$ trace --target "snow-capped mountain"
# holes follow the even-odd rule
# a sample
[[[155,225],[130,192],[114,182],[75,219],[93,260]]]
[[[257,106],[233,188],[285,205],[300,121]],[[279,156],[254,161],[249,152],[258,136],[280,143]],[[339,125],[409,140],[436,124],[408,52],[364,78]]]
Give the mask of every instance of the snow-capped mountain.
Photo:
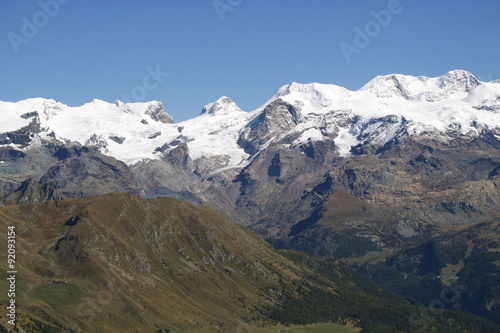
[[[0,206],[52,200],[57,201],[112,192],[129,192],[147,197],[172,196],[196,203],[206,203],[234,221],[247,226],[278,247],[289,248],[321,256],[372,258],[382,264],[383,257],[365,256],[371,250],[391,256],[404,253],[404,282],[407,278],[407,267],[417,267],[427,247],[412,254],[399,245],[426,243],[437,252],[431,240],[451,230],[458,230],[471,247],[478,245],[494,248],[495,233],[477,243],[463,228],[472,224],[479,229],[486,224],[498,230],[500,199],[500,81],[482,82],[466,71],[456,70],[436,78],[418,77],[396,74],[376,77],[356,92],[335,85],[314,83],[308,84],[292,83],[281,87],[258,110],[244,111],[227,96],[203,107],[199,116],[175,124],[160,102],[134,103],[94,101],[78,107],[71,107],[52,100],[37,98],[16,102],[0,102]],[[479,311],[493,312],[494,294]],[[146,217],[143,228],[151,229]],[[442,249],[454,247],[452,242]]]
[[[155,135],[159,135],[173,120],[165,111],[161,103],[156,101],[144,103],[124,103],[117,101],[114,105],[100,100],[96,100],[78,107],[69,107],[53,100],[35,98],[14,103],[0,102],[0,111],[4,120],[0,125],[0,133],[14,132],[34,122],[40,124],[40,133],[34,133],[32,144],[50,136],[65,142],[77,142],[83,145],[96,146],[104,153],[129,163],[152,156],[150,150],[151,140],[161,142],[161,138],[155,139]],[[32,145],[28,145],[24,150],[29,149]]]
[[[500,122],[500,84],[495,82],[480,82],[470,73],[458,69],[436,78],[415,77],[396,74],[376,77],[357,91],[350,91],[340,86],[314,83],[310,84],[293,83],[282,87],[260,108],[251,112],[245,112],[226,96],[203,107],[201,114],[196,118],[175,124],[159,102],[137,103],[123,103],[119,101],[113,104],[97,100],[78,107],[70,107],[56,101],[37,98],[14,103],[0,102],[0,111],[2,118],[0,133],[14,132],[29,125],[35,117],[40,126],[40,133],[36,133],[33,142],[50,135],[64,142],[70,141],[91,146],[97,146],[101,152],[131,165],[146,159],[159,159],[182,142],[186,143],[192,160],[222,156],[228,161],[223,164],[224,168],[243,166],[253,158],[241,145],[242,139],[251,134],[253,127],[265,125],[270,132],[260,134],[258,147],[254,147],[253,153],[258,152],[265,144],[294,133],[299,136],[291,144],[298,145],[311,140],[333,139],[341,155],[350,155],[351,148],[367,140],[381,147],[403,129],[411,135],[432,135],[441,140],[447,140],[458,135],[478,136],[484,129],[492,130],[497,136]],[[281,112],[271,112],[270,104],[278,100],[290,104],[294,110],[290,120]],[[7,139],[3,144],[11,144]],[[28,145],[20,149],[30,149]]]
[[[96,100],[78,107],[70,107],[52,100],[36,98],[13,103],[0,101],[0,188],[7,194],[13,191],[28,177],[58,189],[68,198],[111,191],[127,191],[147,196],[170,195],[196,202],[204,201],[235,220],[261,230],[263,234],[279,234],[312,216],[320,216],[321,209],[335,189],[342,189],[357,198],[395,207],[416,205],[423,195],[434,191],[434,198],[460,197],[471,205],[485,206],[481,211],[486,215],[492,202],[500,202],[493,194],[500,161],[497,157],[500,146],[500,82],[481,82],[467,71],[457,70],[436,78],[416,77],[397,74],[377,77],[355,92],[336,85],[315,83],[307,84],[292,83],[282,87],[258,109],[248,112],[242,110],[227,96],[205,106],[197,117],[175,124],[159,102],[137,103],[112,103]],[[442,201],[437,200],[421,220],[436,223],[447,220],[434,212]],[[486,190],[477,192],[486,197],[470,196],[466,189],[479,179]],[[458,191],[451,194],[442,191]]]

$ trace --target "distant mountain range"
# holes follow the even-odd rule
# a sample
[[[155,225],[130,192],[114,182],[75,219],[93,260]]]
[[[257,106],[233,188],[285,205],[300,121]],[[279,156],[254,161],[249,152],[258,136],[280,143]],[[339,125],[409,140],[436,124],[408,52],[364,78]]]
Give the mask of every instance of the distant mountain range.
[[[127,192],[149,198],[171,196],[197,204],[208,204],[226,217],[251,229],[279,248],[294,249],[314,255],[340,257],[373,279],[385,268],[395,269],[395,279],[403,283],[409,274],[415,278],[414,290],[423,281],[436,283],[435,293],[417,301],[400,290],[395,291],[423,304],[438,296],[442,284],[436,278],[445,274],[458,279],[461,267],[480,250],[496,254],[493,242],[499,242],[496,226],[500,215],[500,81],[481,82],[469,72],[456,70],[435,78],[417,77],[396,74],[376,77],[356,92],[335,85],[294,83],[281,87],[261,108],[245,113],[227,96],[205,106],[198,117],[175,124],[159,102],[139,103],[109,103],[97,100],[79,107],[69,107],[55,101],[37,98],[13,103],[0,101],[0,188],[5,198],[2,203],[38,201],[54,195],[70,199],[113,192]],[[500,291],[492,287],[497,281],[493,277],[484,293],[471,292],[468,299],[447,307],[468,309],[500,324]],[[438,247],[420,245],[448,241],[451,233],[459,232],[467,247],[459,259],[444,257]],[[436,259],[432,269],[409,269],[402,262],[406,250],[419,254],[410,266],[431,253]],[[22,192],[22,185],[29,178],[45,188]],[[491,233],[470,231],[483,223]]]
[[[127,191],[149,197],[168,195],[196,202],[205,202],[232,218],[246,225],[279,224],[278,229],[289,228],[311,215],[308,210],[284,221],[280,207],[293,202],[317,200],[314,188],[326,181],[335,183],[329,191],[340,188],[355,196],[377,203],[386,195],[393,200],[432,193],[433,198],[468,181],[494,181],[498,171],[497,151],[500,147],[500,82],[479,82],[471,73],[458,69],[436,78],[393,75],[377,77],[356,92],[334,85],[293,83],[282,87],[260,108],[251,112],[244,112],[226,96],[204,107],[198,117],[175,124],[159,102],[139,103],[109,103],[97,100],[79,107],[69,107],[55,101],[37,98],[14,103],[0,102],[1,121],[0,126],[0,188],[7,194],[12,192],[26,179],[31,178],[53,186],[69,198],[119,191]],[[376,175],[387,184],[359,183],[363,177],[372,177]],[[356,170],[374,163],[373,170]],[[270,236],[280,233],[269,229]],[[447,220],[438,216],[436,222]],[[487,195],[487,191],[475,195]]]
[[[186,143],[196,171],[205,174],[204,165],[213,175],[229,168],[241,168],[247,165],[265,146],[291,135],[297,136],[290,147],[313,141],[334,141],[340,156],[348,156],[352,147],[367,141],[381,147],[403,131],[412,136],[438,137],[444,141],[460,136],[476,137],[484,131],[491,131],[498,136],[498,119],[500,86],[499,82],[480,82],[470,73],[457,69],[438,78],[416,77],[395,74],[375,78],[356,92],[334,85],[293,83],[282,87],[260,108],[251,112],[243,112],[229,97],[223,97],[213,103],[206,105],[198,117],[175,124],[160,102],[136,103],[123,103],[119,101],[113,104],[97,100],[78,107],[69,107],[56,101],[39,98],[30,99],[14,103],[0,101],[2,145],[20,145],[25,149],[43,140],[55,139],[61,142],[77,142],[82,145],[98,147],[100,152],[132,165],[146,159],[160,160],[182,143]],[[252,148],[243,145],[243,141],[248,141],[250,133],[258,135],[259,144]],[[274,105],[279,101],[291,106],[285,109],[272,111]],[[258,122],[268,130],[263,133],[254,133]],[[217,165],[209,167],[202,159],[217,160]],[[30,133],[33,137],[20,137],[22,129]],[[389,127],[383,126],[389,118],[393,125]]]

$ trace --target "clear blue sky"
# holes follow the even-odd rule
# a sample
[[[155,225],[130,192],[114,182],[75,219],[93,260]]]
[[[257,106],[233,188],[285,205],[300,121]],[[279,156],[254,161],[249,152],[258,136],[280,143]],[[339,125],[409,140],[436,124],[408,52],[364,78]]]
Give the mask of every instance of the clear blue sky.
[[[72,106],[81,105],[95,98],[113,102],[128,95],[130,100],[160,100],[177,122],[196,116],[204,105],[224,95],[229,96],[244,110],[250,111],[260,106],[282,85],[294,82],[306,83],[315,82],[336,84],[355,90],[377,75],[396,73],[415,75],[438,76],[454,69],[466,69],[483,80],[500,79],[500,0],[471,1],[389,0],[206,0],[66,0],[16,1],[11,0],[0,3],[0,101],[16,101],[32,97],[52,98]],[[346,57],[340,46],[348,44],[357,50]],[[389,11],[391,17],[384,16],[377,22],[372,12]],[[371,35],[368,42],[357,35],[356,28]],[[53,5],[55,1],[61,2],[57,11]],[[150,71],[159,71],[154,79]]]

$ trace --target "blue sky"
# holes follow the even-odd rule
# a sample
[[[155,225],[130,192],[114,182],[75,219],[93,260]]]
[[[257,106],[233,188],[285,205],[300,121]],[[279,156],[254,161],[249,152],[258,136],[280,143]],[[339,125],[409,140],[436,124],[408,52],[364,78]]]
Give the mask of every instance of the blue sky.
[[[1,1],[0,8],[0,101],[16,101],[32,97],[52,98],[71,106],[81,105],[95,98],[113,102],[120,98],[135,101],[158,100],[163,102],[168,113],[178,122],[198,115],[202,107],[224,95],[231,97],[243,110],[250,111],[262,105],[280,86],[293,82],[307,83],[314,82],[338,84],[354,91],[376,76],[397,73],[413,75],[438,76],[454,69],[466,69],[482,80],[500,79],[500,0],[471,1],[380,0],[206,0],[87,0],[60,0],[20,1]]]

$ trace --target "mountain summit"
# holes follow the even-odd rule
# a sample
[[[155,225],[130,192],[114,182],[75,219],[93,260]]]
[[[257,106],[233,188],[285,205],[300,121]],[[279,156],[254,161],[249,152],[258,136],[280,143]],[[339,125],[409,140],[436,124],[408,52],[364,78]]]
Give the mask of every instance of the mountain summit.
[[[223,96],[213,103],[208,104],[203,107],[201,114],[218,115],[226,115],[233,112],[243,112],[230,98]]]
[[[410,100],[419,100],[433,102],[444,99],[449,98],[454,94],[467,93],[471,91],[481,84],[473,74],[463,70],[455,70],[449,72],[442,76],[435,78],[430,78],[421,76],[419,77],[397,74],[376,77],[360,89],[360,91],[368,91],[380,98],[401,97]]]

